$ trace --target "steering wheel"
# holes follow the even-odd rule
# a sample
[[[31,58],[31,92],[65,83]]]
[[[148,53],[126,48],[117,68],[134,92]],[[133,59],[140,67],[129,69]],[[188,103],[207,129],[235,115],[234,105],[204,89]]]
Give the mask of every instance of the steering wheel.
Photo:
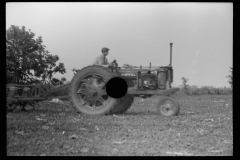
[[[110,66],[109,64],[109,68],[113,69],[111,70],[114,71],[118,72],[118,64],[115,59],[111,64]]]

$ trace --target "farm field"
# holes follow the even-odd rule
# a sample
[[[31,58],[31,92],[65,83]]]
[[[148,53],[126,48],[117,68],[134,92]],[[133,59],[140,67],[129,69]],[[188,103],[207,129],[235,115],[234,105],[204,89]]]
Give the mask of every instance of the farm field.
[[[173,96],[179,101],[181,108],[178,116],[168,117],[163,117],[157,114],[155,106],[158,98],[157,96],[145,99],[135,98],[132,106],[125,114],[106,116],[92,116],[80,114],[67,102],[62,102],[65,104],[57,104],[45,101],[40,103],[40,106],[33,110],[30,108],[26,111],[16,111],[7,113],[7,156],[92,156],[231,156],[233,153],[233,130],[232,107],[232,95],[209,95],[189,96],[185,95],[183,96]]]

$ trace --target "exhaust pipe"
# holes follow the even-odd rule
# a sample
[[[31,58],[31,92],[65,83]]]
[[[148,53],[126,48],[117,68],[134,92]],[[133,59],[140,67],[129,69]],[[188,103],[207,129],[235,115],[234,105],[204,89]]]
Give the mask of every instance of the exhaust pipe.
[[[159,89],[167,90],[172,88],[171,85],[171,84],[173,81],[173,76],[172,61],[172,47],[173,43],[170,43],[170,63],[169,65],[164,67],[160,67],[160,72],[158,74],[158,85]]]
[[[168,89],[172,88],[171,85],[171,84],[173,81],[173,76],[172,61],[172,47],[173,43],[170,43],[170,62],[169,67],[167,71],[167,78],[166,85],[166,89]]]
[[[172,66],[172,47],[173,43],[170,43],[170,66]]]

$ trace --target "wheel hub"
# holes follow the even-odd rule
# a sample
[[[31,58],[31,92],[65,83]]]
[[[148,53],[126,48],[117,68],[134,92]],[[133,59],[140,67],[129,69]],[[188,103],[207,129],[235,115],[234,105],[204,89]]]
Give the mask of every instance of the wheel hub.
[[[165,104],[162,104],[160,108],[162,113],[166,114],[164,115],[169,115],[173,113],[173,110],[172,110],[174,106],[174,104],[170,101],[167,100],[163,103]]]
[[[83,105],[91,109],[95,109],[98,107],[104,106],[105,104],[105,102],[108,97],[105,90],[106,90],[105,87],[106,82],[104,78],[98,75],[94,75],[89,77],[88,77],[81,81],[80,86],[77,93],[79,94],[79,98]]]

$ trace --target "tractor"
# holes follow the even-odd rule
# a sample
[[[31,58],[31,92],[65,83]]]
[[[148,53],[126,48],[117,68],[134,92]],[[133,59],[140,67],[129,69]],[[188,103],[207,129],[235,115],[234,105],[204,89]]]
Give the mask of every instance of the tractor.
[[[151,66],[151,62],[149,67],[130,68],[118,67],[116,60],[113,61],[111,66],[107,68],[102,66],[96,65],[91,65],[83,68],[76,73],[73,78],[70,84],[69,89],[69,96],[73,104],[78,111],[85,114],[92,115],[97,115],[101,114],[105,115],[112,114],[121,114],[127,111],[131,106],[135,97],[140,97],[145,98],[150,97],[154,95],[159,95],[159,99],[156,107],[159,114],[165,116],[174,116],[178,114],[180,109],[179,103],[171,95],[179,89],[175,88],[171,88],[171,84],[173,81],[172,56],[172,43],[170,43],[170,64],[167,66]],[[108,95],[106,91],[106,85],[110,79],[114,78],[117,77],[122,78],[126,82],[127,86],[127,93],[122,97],[118,98],[114,98]]]

